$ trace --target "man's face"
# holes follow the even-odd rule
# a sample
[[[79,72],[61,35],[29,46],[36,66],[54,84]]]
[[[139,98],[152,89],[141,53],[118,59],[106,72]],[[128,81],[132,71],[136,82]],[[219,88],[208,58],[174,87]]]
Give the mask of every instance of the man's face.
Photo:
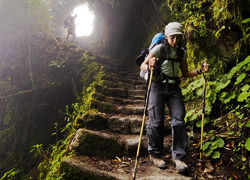
[[[166,38],[167,40],[170,45],[170,46],[175,47],[177,46],[180,41],[182,37],[182,35],[178,34],[174,34],[176,35],[171,35],[167,37],[166,35]]]

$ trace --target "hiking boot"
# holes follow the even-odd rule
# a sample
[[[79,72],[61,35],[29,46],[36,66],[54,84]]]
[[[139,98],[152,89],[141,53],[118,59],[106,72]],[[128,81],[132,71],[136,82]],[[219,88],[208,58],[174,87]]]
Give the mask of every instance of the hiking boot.
[[[153,164],[157,167],[161,169],[165,169],[166,168],[166,164],[164,160],[163,161],[159,155],[150,155],[150,161],[154,163]]]
[[[188,167],[186,163],[182,161],[177,159],[173,159],[173,161],[176,167],[176,171],[179,173],[184,174],[186,174],[188,170]]]

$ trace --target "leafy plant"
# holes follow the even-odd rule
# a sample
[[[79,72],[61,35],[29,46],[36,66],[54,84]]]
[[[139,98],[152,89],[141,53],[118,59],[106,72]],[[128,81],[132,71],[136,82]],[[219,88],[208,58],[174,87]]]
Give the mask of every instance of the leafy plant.
[[[249,152],[250,150],[250,137],[246,140],[245,147]]]
[[[12,168],[14,169],[12,169],[9,171],[5,173],[4,174],[0,179],[1,180],[10,179],[14,179],[15,178],[18,173],[19,175],[20,170],[18,169]]]
[[[214,159],[220,158],[220,155],[219,148],[222,148],[224,145],[225,144],[223,139],[221,138],[216,138],[215,141],[213,136],[211,139],[211,141],[206,142],[203,146],[203,150],[207,156],[210,156]]]
[[[61,61],[61,62],[54,60],[55,61],[50,61],[49,66],[50,67],[64,68],[65,66],[66,61],[65,63],[65,61]]]
[[[213,81],[207,81],[206,104],[206,117],[210,117],[213,108],[220,103],[224,110],[220,113],[234,112],[238,117],[242,119],[244,115],[243,111],[246,111],[249,106],[250,86],[248,85],[249,81],[247,77],[247,71],[249,71],[250,61],[250,55],[245,60],[239,63],[227,74],[219,76],[217,80]],[[193,109],[187,112],[185,119],[186,122],[199,122],[199,118],[201,114],[201,108],[202,104],[201,104],[203,92],[203,87],[202,87],[204,80],[197,79],[189,84],[185,89],[184,87],[182,92],[184,96],[186,101],[190,100],[194,101],[197,110]],[[205,124],[209,123],[209,118],[205,119]],[[200,123],[196,123],[196,126],[199,127]],[[237,106],[242,102],[241,106]]]

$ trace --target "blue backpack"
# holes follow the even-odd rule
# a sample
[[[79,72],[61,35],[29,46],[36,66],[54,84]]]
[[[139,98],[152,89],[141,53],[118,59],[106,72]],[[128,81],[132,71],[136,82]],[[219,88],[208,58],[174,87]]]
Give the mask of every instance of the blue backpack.
[[[160,32],[156,34],[153,38],[151,43],[149,47],[149,50],[153,49],[156,45],[165,43],[165,39],[166,41],[164,33]]]
[[[153,38],[149,47],[150,48],[147,48],[141,51],[141,53],[138,57],[137,55],[136,62],[136,63],[140,68],[140,66],[147,56],[148,55],[150,50],[153,49],[156,45],[165,43],[165,39],[166,41],[164,33],[160,32],[156,34],[155,34]]]

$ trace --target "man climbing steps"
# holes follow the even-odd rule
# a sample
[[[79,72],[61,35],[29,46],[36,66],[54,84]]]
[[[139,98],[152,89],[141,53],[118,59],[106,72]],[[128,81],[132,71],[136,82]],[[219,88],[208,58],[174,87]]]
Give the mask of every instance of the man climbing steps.
[[[66,39],[68,41],[69,41],[69,37],[72,36],[72,43],[75,39],[75,19],[77,15],[68,15],[65,20],[64,23],[64,28],[67,28],[67,34],[68,32]]]

